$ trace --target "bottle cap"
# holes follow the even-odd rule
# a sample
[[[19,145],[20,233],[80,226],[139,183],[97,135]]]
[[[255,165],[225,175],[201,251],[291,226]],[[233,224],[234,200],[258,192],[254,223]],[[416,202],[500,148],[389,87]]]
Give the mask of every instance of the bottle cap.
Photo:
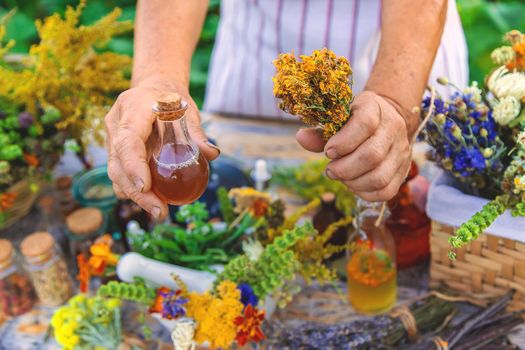
[[[60,176],[62,177],[57,178],[55,182],[55,184],[58,190],[66,190],[70,189],[72,185],[72,181],[71,177],[67,176]]]
[[[52,196],[48,195],[43,195],[39,200],[39,206],[41,209],[43,211],[49,214],[50,213],[52,212],[54,203],[54,199]]]
[[[322,194],[321,197],[322,202],[329,203],[335,201],[335,197],[336,197],[334,193],[330,192],[326,192]]]
[[[33,258],[45,255],[49,253],[54,247],[55,240],[50,233],[46,232],[35,232],[25,238],[22,242],[20,246],[20,250],[23,255],[27,258]]]
[[[10,264],[10,260],[13,254],[13,246],[11,242],[5,239],[0,239],[0,268],[5,265]]]
[[[91,234],[95,232],[100,229],[103,224],[103,213],[98,209],[89,207],[85,208],[78,209],[73,212],[67,216],[66,221],[67,227],[69,231],[75,235],[82,236]]]

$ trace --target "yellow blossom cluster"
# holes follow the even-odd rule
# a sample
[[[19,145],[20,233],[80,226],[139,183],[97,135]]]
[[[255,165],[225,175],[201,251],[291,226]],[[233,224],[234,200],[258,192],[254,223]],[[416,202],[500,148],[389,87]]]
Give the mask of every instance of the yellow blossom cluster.
[[[349,61],[344,57],[339,57],[326,48],[322,50],[316,50],[310,56],[301,55],[299,60],[291,53],[280,54],[274,64],[277,70],[276,74],[273,78],[274,86],[273,94],[281,100],[280,108],[284,111],[293,115],[298,115],[305,124],[316,127],[321,126],[324,138],[328,139],[341,129],[350,117],[350,104],[352,100],[351,77],[352,72]]]
[[[240,299],[240,292],[235,283],[227,280],[219,284],[217,288],[217,295],[213,295],[208,292],[202,294],[193,292],[188,295],[189,301],[186,305],[186,314],[197,322],[197,326],[195,336],[195,342],[200,343],[209,342],[212,348],[229,348],[234,341],[237,334],[235,320],[242,312],[244,307]]]
[[[39,107],[53,106],[60,111],[62,117],[57,124],[57,128],[66,129],[73,138],[86,140],[93,137],[98,141],[102,141],[101,134],[103,127],[102,119],[113,101],[114,95],[129,86],[130,57],[100,50],[115,35],[131,30],[133,25],[131,21],[116,21],[122,12],[118,8],[91,25],[79,25],[79,19],[86,2],[82,0],[76,8],[68,7],[63,18],[57,13],[41,21],[37,19],[36,26],[41,42],[32,46],[28,55],[22,63],[22,69],[15,69],[4,65],[0,66],[0,95],[18,104],[23,105],[28,112],[36,115]],[[0,29],[1,36],[4,29]]]

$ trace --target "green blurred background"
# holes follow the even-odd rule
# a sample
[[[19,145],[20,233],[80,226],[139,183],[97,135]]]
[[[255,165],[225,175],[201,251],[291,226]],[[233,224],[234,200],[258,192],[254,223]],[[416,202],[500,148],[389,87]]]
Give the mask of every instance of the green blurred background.
[[[500,45],[503,34],[512,29],[525,30],[525,0],[502,0],[498,1],[480,0],[457,0],[469,47],[469,54],[471,79],[481,81],[484,75],[491,68],[490,55],[491,50]],[[67,5],[76,5],[79,0],[0,0],[0,18],[9,10],[16,7],[18,10],[8,24],[7,37],[17,40],[13,52],[23,53],[27,52],[30,45],[37,40],[37,33],[33,22],[35,18],[41,18],[56,12],[63,12]],[[219,18],[220,0],[210,0],[209,10],[199,44],[193,59],[191,75],[191,94],[200,106],[203,100],[210,56]],[[133,19],[135,10],[135,0],[88,0],[87,6],[83,13],[82,19],[83,23],[91,23],[110,11],[117,6],[123,9],[122,19]],[[111,40],[109,49],[121,53],[132,55],[133,49],[132,33]]]

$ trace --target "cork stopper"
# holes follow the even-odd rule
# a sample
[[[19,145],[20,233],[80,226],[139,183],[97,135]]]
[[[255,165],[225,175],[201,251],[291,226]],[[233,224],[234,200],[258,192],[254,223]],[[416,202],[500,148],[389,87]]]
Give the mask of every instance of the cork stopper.
[[[331,192],[326,192],[322,194],[321,197],[322,202],[326,203],[330,203],[334,201],[335,201],[335,194]]]
[[[11,258],[13,254],[13,246],[11,242],[5,239],[0,239],[0,267],[8,263]]]
[[[55,241],[51,234],[47,232],[35,232],[25,238],[22,242],[20,246],[20,250],[23,255],[27,258],[34,258],[45,255],[49,254],[50,251],[54,249],[54,245]]]
[[[155,107],[153,109],[158,118],[163,121],[173,121],[181,118],[184,114],[187,108],[187,102],[183,101],[180,95],[176,93],[165,93],[157,98]]]
[[[99,209],[95,208],[82,208],[77,210],[76,210],[66,217],[66,222],[67,226],[70,232],[76,235],[81,236],[88,235],[95,232],[100,229],[103,223],[103,214]]]
[[[68,176],[62,176],[58,178],[57,177],[55,184],[57,189],[60,190],[67,190],[71,188],[72,184],[72,178]]]
[[[49,214],[52,212],[54,203],[54,199],[52,196],[48,195],[43,195],[39,200],[39,206],[42,211],[48,214]]]

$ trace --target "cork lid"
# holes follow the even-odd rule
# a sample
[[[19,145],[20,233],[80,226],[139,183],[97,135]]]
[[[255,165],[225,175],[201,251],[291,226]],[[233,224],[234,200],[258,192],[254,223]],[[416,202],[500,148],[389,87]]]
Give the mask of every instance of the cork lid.
[[[53,209],[54,202],[54,198],[52,196],[48,195],[43,195],[39,200],[39,206],[41,209],[41,210],[47,212],[45,213],[50,213]]]
[[[336,196],[335,195],[334,193],[330,192],[326,192],[322,194],[321,197],[322,202],[329,203],[334,201]]]
[[[62,176],[58,178],[57,178],[55,182],[55,184],[58,190],[66,190],[71,188],[72,184],[72,178],[68,176]]]
[[[13,246],[11,242],[5,239],[0,239],[0,265],[4,265],[2,264],[6,262],[12,257],[13,251]]]
[[[103,213],[98,209],[89,207],[85,208],[78,209],[73,212],[67,216],[66,221],[67,226],[70,232],[76,235],[88,235],[100,229],[103,223]]]
[[[173,121],[181,118],[184,114],[187,108],[187,102],[183,101],[180,95],[176,93],[165,93],[157,98],[156,103],[154,107],[154,111],[159,119],[163,121]]]
[[[25,238],[22,242],[20,246],[20,250],[23,255],[28,258],[32,258],[40,256],[46,254],[54,248],[54,239],[50,233],[46,232],[35,232]]]

